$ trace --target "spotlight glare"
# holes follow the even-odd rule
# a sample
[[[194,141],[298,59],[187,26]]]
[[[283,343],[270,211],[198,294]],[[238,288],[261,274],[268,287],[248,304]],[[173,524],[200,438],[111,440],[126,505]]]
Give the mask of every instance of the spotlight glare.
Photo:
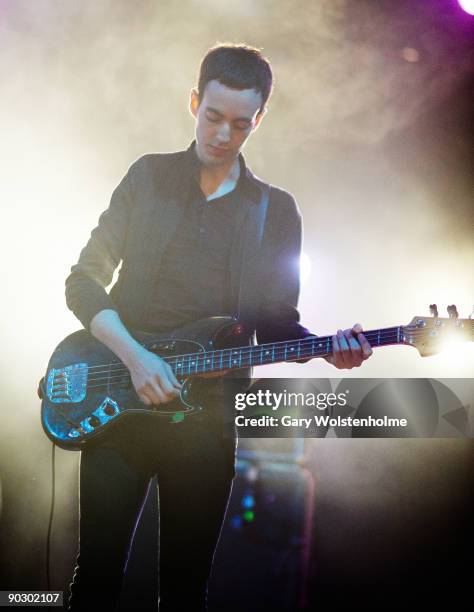
[[[458,0],[458,2],[462,9],[469,14],[474,16],[474,0]]]
[[[306,253],[302,253],[300,259],[300,279],[301,285],[304,285],[309,278],[311,273],[311,261]]]

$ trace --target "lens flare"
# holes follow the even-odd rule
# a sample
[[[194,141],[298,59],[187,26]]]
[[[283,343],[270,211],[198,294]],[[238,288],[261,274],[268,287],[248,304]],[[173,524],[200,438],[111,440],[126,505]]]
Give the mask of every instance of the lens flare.
[[[458,0],[458,2],[462,9],[469,14],[474,16],[474,0]]]
[[[300,258],[300,279],[301,285],[304,285],[308,280],[311,274],[311,261],[308,255],[303,252]]]

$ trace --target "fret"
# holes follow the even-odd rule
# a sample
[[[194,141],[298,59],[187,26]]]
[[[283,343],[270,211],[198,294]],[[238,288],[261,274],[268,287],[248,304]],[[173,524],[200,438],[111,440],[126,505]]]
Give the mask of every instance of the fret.
[[[208,370],[212,367],[211,364],[211,359],[209,356],[210,353],[204,353],[203,356],[203,367],[202,371],[205,372],[210,371]],[[206,356],[207,354],[207,358]]]
[[[272,345],[272,354],[271,361],[274,362],[274,357],[275,345]]]
[[[238,356],[239,352],[238,350],[234,350],[231,352],[231,356],[230,365],[235,365],[239,364],[239,360],[237,359],[232,359],[232,354],[233,354],[235,358],[236,353]]]
[[[287,343],[285,346],[285,360],[287,357],[287,349],[289,345],[290,347],[290,352],[293,356],[295,351],[295,346],[293,346],[291,345],[295,343],[294,342],[292,343]],[[298,350],[297,352],[299,352],[299,347]]]
[[[287,345],[285,342],[284,349],[284,360],[286,360],[287,356]]]

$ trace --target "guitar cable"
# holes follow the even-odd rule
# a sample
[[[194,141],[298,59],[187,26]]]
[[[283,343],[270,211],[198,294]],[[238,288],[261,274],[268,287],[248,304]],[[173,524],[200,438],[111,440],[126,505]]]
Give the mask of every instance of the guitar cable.
[[[54,512],[55,496],[55,445],[52,441],[51,466],[51,473],[52,477],[51,488],[51,502],[46,541],[46,576],[47,590],[51,591],[50,568],[50,560],[51,538],[52,525]],[[43,376],[38,383],[37,394],[40,399],[44,399],[45,389],[44,387],[45,383],[45,379]]]
[[[52,493],[51,496],[51,502],[50,511],[47,534],[46,543],[46,574],[47,590],[50,591],[51,589],[50,570],[50,560],[51,538],[52,525],[53,519],[55,499],[55,445],[56,444],[52,443],[51,462],[51,472],[52,476],[51,489]]]

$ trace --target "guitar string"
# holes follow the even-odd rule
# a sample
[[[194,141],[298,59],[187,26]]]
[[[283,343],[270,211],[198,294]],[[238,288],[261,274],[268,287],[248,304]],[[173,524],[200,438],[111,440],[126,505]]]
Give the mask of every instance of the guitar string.
[[[306,348],[317,340],[322,341],[322,344],[327,344],[329,340],[332,344],[332,336],[324,337],[309,337],[305,339],[287,340],[261,345],[250,345],[247,347],[220,349],[198,353],[193,353],[163,357],[167,362],[181,358],[187,358],[189,363],[185,364],[190,371],[191,359],[194,357],[197,364],[197,371],[192,373],[199,373],[199,367],[204,365],[204,359],[209,359],[211,353],[221,352],[224,354],[223,359],[229,358],[230,355],[225,356],[225,351],[240,351],[240,362],[253,352],[255,353],[258,361],[258,351],[267,350],[272,352],[273,356],[278,358],[284,355],[284,347],[279,346],[295,342],[299,342],[300,346],[300,350]],[[90,381],[111,380],[110,374],[127,373],[128,369],[121,363],[105,364],[97,366],[90,366],[89,371],[102,367],[107,366],[106,370],[93,371],[89,379]],[[379,334],[379,331],[371,331],[365,332],[366,338],[371,340],[377,338],[377,341],[384,340],[385,344],[388,344],[387,340],[393,335],[394,343],[398,343],[399,331],[400,328],[394,327],[392,328],[387,328]],[[329,353],[325,351],[296,357],[295,360],[314,357],[318,357]],[[427,329],[418,329],[410,332],[406,335],[413,337],[421,335],[426,335]],[[108,373],[106,377],[96,376],[104,373]],[[260,365],[257,363],[249,363],[246,365]],[[274,347],[266,350],[262,347]],[[229,368],[222,369],[233,369],[231,363]],[[292,361],[285,357],[284,361]],[[279,353],[283,347],[283,353]],[[373,339],[367,336],[374,336]],[[206,371],[202,369],[202,374]],[[56,388],[61,388],[57,384]],[[190,375],[191,371],[186,374]],[[115,370],[111,368],[115,366]],[[261,363],[263,366],[263,359]]]
[[[302,344],[307,342],[311,343],[317,340],[323,343],[327,343],[329,337],[329,341],[332,342],[332,336],[322,336],[318,337],[310,336],[309,337],[298,339],[278,341],[273,343],[267,343],[260,345],[251,345],[242,347],[213,349],[207,353],[230,350],[256,350],[266,347],[275,347],[277,351],[281,345],[300,342]],[[96,370],[98,368],[107,368],[115,366],[121,367],[124,365],[120,362],[98,365],[89,367],[88,371]],[[390,328],[386,328],[380,333],[380,338],[384,338],[386,334],[397,334],[397,327]],[[202,355],[202,353],[184,353],[186,354],[173,355],[168,358],[190,357],[197,355]],[[378,331],[365,332],[366,339],[369,333],[376,337],[379,335]]]
[[[211,351],[207,351],[208,353],[213,352],[229,350],[245,350],[250,349],[257,350],[262,347],[269,346],[269,347],[296,342],[311,342],[316,339],[320,341],[327,342],[328,337],[332,343],[332,336],[321,336],[319,337],[311,336],[306,338],[289,340],[278,341],[273,343],[268,343],[261,345],[250,345],[247,347],[243,347],[214,349]],[[378,341],[379,331],[380,331],[380,338],[382,338],[387,334],[394,333],[398,333],[398,328],[400,331],[405,328],[402,326],[396,326],[389,328],[385,328],[382,330],[370,330],[366,332],[363,332],[367,339],[370,334],[372,340],[375,336]],[[425,335],[430,331],[427,329],[417,329],[412,331],[408,331],[405,336],[417,337]],[[120,362],[112,363],[106,364],[100,364],[96,366],[89,366],[88,371],[94,370],[98,368],[107,368],[116,366],[121,367],[124,365]],[[170,358],[175,358],[192,356],[197,355],[202,355],[202,353],[185,353],[187,354],[182,354],[170,356]],[[474,331],[474,320],[473,323],[471,331]]]
[[[215,349],[208,351],[197,353],[188,353],[161,357],[167,361],[182,359],[190,362],[193,358],[200,361],[205,354],[206,358],[213,359],[209,355],[221,352],[230,351],[240,351],[242,359],[252,352],[258,354],[259,350],[267,350],[275,352],[282,350],[281,344],[300,343],[300,350],[307,348],[308,344],[312,344],[313,340],[317,340],[322,341],[322,344],[327,344],[327,338],[330,338],[329,342],[332,344],[332,337],[320,337],[316,338],[310,337],[306,339],[282,341],[260,345],[254,345],[246,347]],[[88,370],[93,375],[122,371],[127,368],[120,362],[112,364],[105,364],[97,366],[91,366]],[[387,329],[384,333],[374,332],[374,338],[370,337],[366,334],[367,339],[373,342],[376,339],[378,343],[381,339],[386,344],[391,335],[396,336],[396,344],[410,344],[405,342],[399,342],[399,336],[397,328]],[[421,330],[411,332],[405,336],[415,339],[421,335],[427,335]],[[105,370],[94,371],[97,369],[106,366]],[[377,346],[377,344],[372,345]]]
[[[279,351],[284,351],[285,347],[279,345],[295,342],[300,344],[300,350],[308,348],[317,342],[323,345],[328,345],[328,340],[321,341],[322,337],[318,338],[312,338],[297,340],[282,341],[273,343],[243,347],[215,349],[208,351],[197,353],[187,353],[185,354],[166,356],[162,358],[168,361],[181,359],[191,361],[193,358],[200,359],[206,354],[206,358],[213,359],[208,355],[228,351],[232,352],[239,351],[242,357],[246,357],[250,353],[255,353],[267,351],[275,353]],[[93,375],[112,372],[114,373],[120,370],[127,369],[122,363],[111,364],[118,367],[113,369],[109,368],[107,363],[100,366],[93,366],[89,368],[89,372],[99,367],[106,367],[106,369],[91,372]],[[386,332],[380,334],[380,339],[385,341],[391,337],[398,337],[398,332],[395,330]],[[332,337],[329,342],[332,346]]]
[[[127,384],[129,383],[131,378],[129,373],[124,373],[118,378],[123,379],[125,376],[125,380],[120,380],[113,382],[103,382],[99,384],[88,385],[88,389],[105,387],[106,386],[117,386]],[[301,358],[306,358],[304,357],[294,357],[296,358],[286,360],[287,362],[296,361]],[[195,375],[198,375],[200,371],[192,373],[190,373],[185,376]],[[328,353],[323,353],[320,355],[312,355],[312,357],[318,357],[322,356]],[[248,365],[252,365],[256,366],[261,365],[268,365],[266,364],[246,364]],[[240,369],[241,366],[234,368],[231,367],[226,369]]]
[[[90,377],[88,381],[92,382],[107,381],[98,385],[93,385],[89,384],[87,388],[93,388],[103,386],[108,383],[113,384],[117,384],[114,382],[117,378],[121,379],[125,376],[128,379],[130,375],[127,368],[123,368],[121,373],[117,373],[116,369],[113,376],[95,377],[96,378]],[[273,362],[275,357],[284,357],[284,352],[277,354],[273,354],[271,360],[266,362],[262,360],[258,364],[258,360],[252,363],[250,362],[242,364],[242,360],[241,359],[238,366],[229,363],[229,367],[223,367],[222,370],[238,369],[249,366],[266,365]],[[330,354],[325,351],[320,351],[307,355],[302,355],[291,358],[285,358],[284,361],[298,361],[296,360],[315,357],[319,357]],[[201,370],[204,364],[204,359],[197,359],[196,371],[183,372],[182,374],[188,376],[194,374],[205,373],[205,370]],[[205,355],[200,353],[199,357],[203,357]],[[397,340],[395,334],[393,340]],[[117,382],[123,382],[122,380]]]
[[[268,346],[274,346],[279,347],[276,345],[288,344],[292,342],[311,342],[316,339],[320,341],[327,342],[327,338],[330,338],[332,343],[332,336],[325,336],[317,337],[311,336],[306,338],[300,339],[278,341],[273,343],[269,343],[261,345],[249,345],[248,349],[258,350],[258,348]],[[100,364],[96,366],[90,366],[88,369],[89,372],[98,368],[110,368],[117,367],[122,368],[123,364],[120,362],[112,363],[106,364]],[[380,334],[380,338],[384,338],[387,333],[398,333],[398,329],[402,330],[404,326],[400,326],[397,328],[396,326],[391,328],[385,328]],[[428,331],[427,329],[419,329],[408,332],[407,336],[417,337],[421,335],[426,335]],[[170,356],[172,359],[181,357],[183,358],[201,355],[204,353],[187,353],[183,354]],[[375,336],[378,341],[379,330],[370,330],[364,333],[367,339],[370,334],[372,340]],[[247,350],[247,347],[239,347],[232,349],[231,348],[225,349],[214,349],[211,351],[207,351],[207,353],[229,350]],[[167,359],[167,357],[162,358]]]
[[[189,361],[183,364],[188,371],[175,372],[178,374],[188,375],[206,372],[204,361],[212,360],[209,356],[209,352],[204,353],[189,354]],[[231,352],[236,349],[222,349],[223,355],[222,361],[229,360],[229,366],[221,369],[237,369],[252,365],[257,366],[264,363],[263,354],[260,354],[260,364],[258,362],[258,352],[254,351],[256,358],[252,364],[250,360],[245,365],[245,361],[252,352],[251,350],[241,351],[241,354],[238,367],[230,363]],[[93,376],[89,377],[89,382],[97,382],[103,380],[111,381],[115,378],[109,374],[114,374],[120,377],[128,373],[128,368],[121,366],[114,370],[104,370],[101,372],[95,372]],[[281,348],[276,348],[272,353],[272,359],[264,362],[266,364],[275,362],[275,357],[280,361],[291,361],[285,353],[281,351]],[[325,351],[316,351],[309,354],[298,355],[295,360],[308,358],[319,357],[330,354],[330,352]],[[398,337],[394,331],[392,339],[388,334],[384,334],[384,341],[385,345],[392,344],[398,344]],[[165,358],[168,362],[179,358],[176,356]],[[105,377],[96,376],[102,373],[107,373]],[[225,355],[226,350],[230,351],[230,355]],[[195,357],[192,363],[191,357]],[[242,360],[244,360],[244,364],[242,367]],[[210,372],[215,370],[206,370]],[[194,368],[194,372],[190,371]]]
[[[115,385],[124,384],[124,382],[128,383],[130,379],[130,375],[127,368],[122,368],[122,374],[112,376],[90,378],[89,381],[99,382],[99,384],[92,385],[88,385],[88,388],[95,388],[102,387],[106,385]],[[239,366],[235,367],[230,363],[228,368],[221,368],[224,369],[240,369],[240,368],[253,365],[254,366],[271,364],[277,358],[284,357],[284,351],[281,353],[281,347],[272,353],[272,357],[269,361],[263,362],[263,358],[259,363],[249,363],[242,365],[242,358],[239,363]],[[196,361],[197,362],[196,371],[192,372],[188,366],[189,371],[182,374],[189,376],[201,373],[205,373],[204,369],[200,370],[204,365],[204,358],[207,353],[198,353]],[[300,356],[293,357],[293,359],[284,358],[284,361],[290,362],[308,358],[319,357],[331,354],[325,351],[320,351],[309,355]],[[396,335],[398,339],[398,335],[396,331],[393,332],[393,344],[397,344]],[[385,340],[387,340],[390,334],[385,334]],[[117,374],[117,369],[113,372]],[[103,383],[98,381],[108,381]],[[390,344],[387,341],[385,345]],[[232,351],[232,349],[223,349],[228,350]],[[119,377],[118,381],[114,380]],[[125,375],[125,381],[123,379]]]

